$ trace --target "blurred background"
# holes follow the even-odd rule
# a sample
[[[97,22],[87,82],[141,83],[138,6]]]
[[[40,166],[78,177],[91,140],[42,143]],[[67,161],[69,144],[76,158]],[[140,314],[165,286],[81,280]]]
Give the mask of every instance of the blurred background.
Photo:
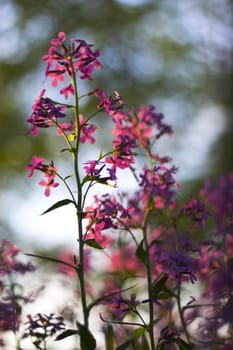
[[[74,220],[69,208],[61,209],[46,216],[38,215],[62,196],[61,189],[55,190],[49,200],[44,197],[43,190],[37,185],[38,179],[28,180],[25,166],[34,154],[44,157],[49,160],[56,159],[59,154],[56,138],[50,137],[48,133],[42,131],[39,137],[33,138],[27,134],[28,127],[26,120],[31,112],[31,106],[43,87],[49,86],[44,77],[45,66],[41,58],[48,51],[50,39],[57,36],[58,31],[65,31],[68,36],[83,39],[102,51],[101,62],[105,69],[94,73],[95,79],[88,85],[84,82],[80,88],[87,92],[99,86],[110,95],[113,89],[118,90],[129,107],[141,104],[154,104],[160,112],[164,113],[166,122],[173,126],[175,133],[172,139],[161,142],[159,151],[164,155],[170,155],[179,168],[178,179],[183,187],[183,192],[186,196],[196,192],[206,177],[213,177],[229,173],[233,168],[232,152],[233,148],[233,98],[232,94],[233,76],[233,63],[232,59],[233,45],[233,2],[229,0],[187,0],[183,1],[163,0],[36,0],[0,0],[0,209],[0,237],[20,242],[21,247],[39,244],[46,247],[68,244],[66,235],[70,234],[72,244],[76,238],[72,226]],[[88,111],[89,106],[85,103],[84,111]],[[106,119],[101,119],[101,123],[107,123]],[[103,144],[111,141],[103,140]]]

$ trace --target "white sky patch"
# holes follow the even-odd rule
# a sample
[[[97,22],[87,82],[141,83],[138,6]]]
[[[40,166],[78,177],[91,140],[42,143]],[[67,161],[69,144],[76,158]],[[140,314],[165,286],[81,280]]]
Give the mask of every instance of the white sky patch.
[[[118,0],[116,1],[125,6],[134,7],[143,5],[149,2],[149,0]]]
[[[203,174],[205,171],[207,163],[210,163],[208,158],[211,148],[223,131],[226,123],[225,119],[224,112],[221,108],[217,106],[211,105],[212,106],[207,106],[199,111],[199,112],[187,128],[182,140],[179,145],[180,149],[176,155],[176,160],[179,167],[180,165],[181,177],[183,179],[193,177]]]

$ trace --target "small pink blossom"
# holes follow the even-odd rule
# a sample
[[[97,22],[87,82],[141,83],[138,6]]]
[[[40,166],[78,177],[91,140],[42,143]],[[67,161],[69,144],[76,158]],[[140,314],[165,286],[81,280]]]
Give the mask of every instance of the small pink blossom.
[[[28,164],[26,167],[26,170],[30,171],[30,175],[29,173],[28,177],[32,177],[34,174],[36,169],[37,170],[41,170],[42,168],[42,166],[45,160],[44,158],[41,158],[34,155],[33,157],[32,155],[32,164]]]
[[[74,88],[73,84],[69,84],[69,85],[65,87],[60,90],[60,93],[64,95],[66,99],[70,96],[68,95],[74,95]]]
[[[42,186],[45,186],[45,196],[50,196],[51,190],[51,188],[54,188],[58,186],[60,184],[54,181],[54,177],[52,176],[48,176],[47,179],[43,179],[38,183]]]

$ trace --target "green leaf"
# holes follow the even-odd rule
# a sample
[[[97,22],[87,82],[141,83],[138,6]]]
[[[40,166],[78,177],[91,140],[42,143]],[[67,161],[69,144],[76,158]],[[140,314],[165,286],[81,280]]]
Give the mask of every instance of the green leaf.
[[[99,244],[99,243],[94,240],[96,239],[87,239],[89,240],[85,240],[84,243],[89,246],[97,249],[105,249],[100,245]]]
[[[84,178],[82,180],[82,185],[84,185],[84,184],[93,180],[93,177],[87,174],[88,175],[84,176]]]
[[[165,285],[168,279],[168,276],[167,275],[163,275],[158,281],[153,283],[153,292],[157,295],[162,291],[164,291]]]
[[[101,148],[100,151],[99,155],[98,160],[101,160],[103,156],[103,153]]]
[[[163,292],[162,292],[157,295],[156,298],[156,299],[161,300],[168,299],[174,296],[173,293],[172,293],[168,290]]]
[[[80,336],[80,340],[81,350],[95,350],[96,348],[96,341],[94,337],[91,332],[90,332],[88,328],[87,328],[83,325],[77,322],[77,326],[79,330],[78,332]]]
[[[134,332],[134,339],[138,339],[139,338],[145,333],[146,329],[143,327],[139,327],[141,328],[137,328]]]
[[[66,338],[70,336],[79,334],[79,331],[77,330],[72,329],[68,329],[64,331],[58,335],[55,339],[55,341],[61,340]]]
[[[68,175],[63,179],[66,180],[74,176],[74,174],[69,174],[71,175]]]
[[[146,264],[147,258],[147,254],[143,247],[143,244],[144,240],[142,240],[138,247],[136,251],[136,255],[139,260],[145,264]]]
[[[75,204],[74,201],[73,201],[69,199],[63,199],[65,200],[61,200],[52,205],[52,206],[42,213],[41,215],[43,215],[51,211],[66,205],[71,203]]]
[[[133,340],[131,340],[133,339],[129,340],[118,346],[115,350],[124,350],[128,348],[132,343],[133,345]]]

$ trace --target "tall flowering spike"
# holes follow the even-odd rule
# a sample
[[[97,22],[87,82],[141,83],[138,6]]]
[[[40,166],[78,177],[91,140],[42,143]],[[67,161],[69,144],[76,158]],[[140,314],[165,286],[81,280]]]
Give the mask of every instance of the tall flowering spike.
[[[70,39],[70,43],[66,44],[66,36],[64,32],[60,32],[57,38],[52,39],[51,42],[52,46],[50,48],[47,55],[44,56],[43,59],[47,64],[46,69],[46,76],[52,78],[52,85],[55,86],[61,81],[65,81],[65,77],[67,74],[70,78],[74,74],[78,72],[80,73],[80,78],[85,79],[92,80],[92,73],[95,68],[102,68],[102,66],[98,59],[101,54],[99,50],[93,51],[92,48],[93,45],[88,44],[83,40]],[[72,88],[69,84],[69,89],[65,91],[68,93],[73,93]],[[60,93],[65,93],[62,89]]]

